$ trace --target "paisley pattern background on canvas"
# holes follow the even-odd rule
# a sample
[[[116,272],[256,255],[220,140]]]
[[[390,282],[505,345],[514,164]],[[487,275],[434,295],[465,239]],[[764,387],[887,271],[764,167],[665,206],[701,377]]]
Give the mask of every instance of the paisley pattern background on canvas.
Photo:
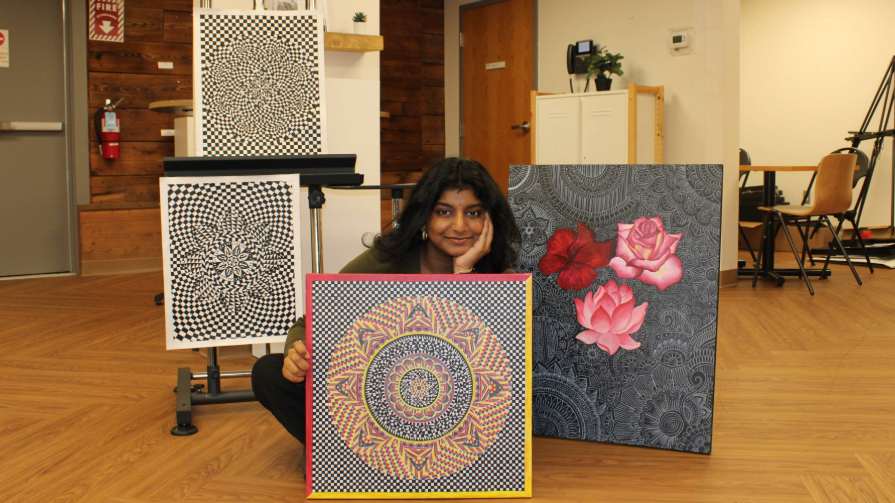
[[[534,274],[534,349],[535,371],[533,386],[535,434],[706,453],[711,451],[717,313],[722,169],[720,165],[593,165],[585,166],[514,166],[510,174],[510,202],[522,234],[518,271]],[[631,224],[640,218],[651,219],[664,225],[663,237],[680,236],[674,254],[680,262],[681,278],[664,283],[622,277],[604,261],[592,261],[594,278],[585,288],[575,289],[581,282],[558,282],[559,274],[545,274],[542,267],[551,237],[564,233],[573,237],[592,232],[592,240],[606,248],[611,241],[610,259],[615,256],[620,224]],[[587,327],[580,325],[575,301],[612,283],[634,297],[632,305],[649,304],[641,323],[622,347],[583,343],[579,336]]]

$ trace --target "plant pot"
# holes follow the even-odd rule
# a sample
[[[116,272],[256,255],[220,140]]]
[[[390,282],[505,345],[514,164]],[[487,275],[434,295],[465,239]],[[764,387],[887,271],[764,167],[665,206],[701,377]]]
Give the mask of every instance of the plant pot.
[[[353,25],[353,29],[355,34],[366,34],[366,23],[364,22],[354,22]]]
[[[600,76],[595,79],[596,91],[607,91],[611,89],[612,79]]]

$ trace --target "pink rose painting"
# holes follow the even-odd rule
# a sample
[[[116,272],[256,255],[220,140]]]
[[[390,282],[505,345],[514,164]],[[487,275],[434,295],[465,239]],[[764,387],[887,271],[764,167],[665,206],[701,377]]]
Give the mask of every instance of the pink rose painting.
[[[590,292],[582,299],[574,298],[578,322],[585,330],[579,333],[575,338],[586,344],[595,344],[610,355],[614,355],[620,347],[630,351],[640,347],[640,343],[630,336],[642,327],[648,305],[647,301],[635,307],[635,301],[631,287],[624,284],[618,285],[613,279],[598,288],[596,292]]]
[[[683,275],[682,262],[675,253],[683,234],[670,234],[665,230],[661,217],[639,217],[631,224],[618,223],[616,255],[609,264],[619,278],[634,279],[646,284],[655,286],[661,291],[680,281]]]

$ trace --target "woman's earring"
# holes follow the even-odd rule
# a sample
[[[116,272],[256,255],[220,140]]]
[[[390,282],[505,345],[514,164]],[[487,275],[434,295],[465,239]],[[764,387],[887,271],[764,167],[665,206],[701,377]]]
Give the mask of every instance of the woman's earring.
[[[428,239],[428,235],[426,229],[423,227],[421,230],[421,238],[424,242],[425,241]]]

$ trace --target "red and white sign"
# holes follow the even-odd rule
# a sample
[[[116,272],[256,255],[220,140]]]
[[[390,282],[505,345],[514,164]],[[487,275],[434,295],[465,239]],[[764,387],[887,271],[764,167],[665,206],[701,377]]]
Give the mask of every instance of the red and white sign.
[[[115,42],[124,42],[124,22],[125,18],[124,5],[124,0],[90,0],[89,5],[89,40]]]
[[[9,39],[8,30],[0,29],[0,68],[9,68]]]

